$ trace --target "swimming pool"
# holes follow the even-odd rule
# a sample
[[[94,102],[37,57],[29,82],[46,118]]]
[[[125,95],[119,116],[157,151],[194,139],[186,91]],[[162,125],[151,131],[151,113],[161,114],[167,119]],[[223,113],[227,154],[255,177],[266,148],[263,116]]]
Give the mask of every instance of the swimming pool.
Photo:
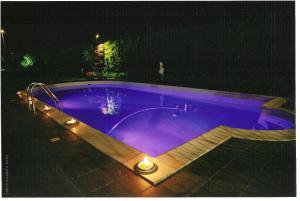
[[[219,126],[224,126],[234,128],[253,130],[277,130],[292,129],[295,127],[294,120],[294,116],[284,111],[263,107],[263,105],[275,98],[274,97],[204,90],[143,84],[110,82],[107,84],[80,84],[56,87],[55,85],[50,88],[63,103],[63,112],[115,139],[141,152],[149,155],[153,157],[157,157],[169,151],[198,137]],[[54,107],[54,103],[43,93],[39,90],[35,90],[34,96],[43,102]]]

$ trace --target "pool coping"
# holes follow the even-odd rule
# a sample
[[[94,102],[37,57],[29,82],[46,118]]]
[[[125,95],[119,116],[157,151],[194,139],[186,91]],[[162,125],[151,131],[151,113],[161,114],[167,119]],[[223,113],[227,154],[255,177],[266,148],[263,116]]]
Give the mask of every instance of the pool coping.
[[[64,123],[72,118],[75,118],[56,109],[35,98],[35,105],[38,110],[48,116],[67,129],[78,136],[85,141],[93,146],[100,151],[117,161],[154,185],[158,184],[174,174],[192,162],[205,154],[219,145],[233,137],[236,138],[252,140],[277,141],[282,141],[295,140],[296,138],[295,129],[275,130],[254,130],[240,129],[223,126],[219,126],[163,154],[156,157],[152,157],[129,146],[120,142],[96,129],[80,121],[74,125],[68,125]],[[139,174],[134,171],[134,166],[145,157],[159,165],[158,166],[158,170],[151,174]],[[286,98],[276,97],[272,97],[272,100],[262,105],[262,107],[275,109],[280,109],[280,106],[286,102]],[[90,81],[88,82],[73,82],[51,85],[48,86],[70,86],[86,84],[93,83],[101,84],[120,83],[132,84],[128,82],[102,81]],[[198,89],[201,91],[207,91],[220,94],[222,93],[231,94],[240,94],[242,93],[230,92],[226,92],[211,90],[206,90]],[[22,90],[21,93],[21,98],[26,102],[26,91]],[[46,111],[44,108],[46,104],[51,109]],[[176,88],[178,87],[168,86],[167,87]],[[198,91],[197,89],[187,88]],[[145,85],[152,85],[139,83]]]

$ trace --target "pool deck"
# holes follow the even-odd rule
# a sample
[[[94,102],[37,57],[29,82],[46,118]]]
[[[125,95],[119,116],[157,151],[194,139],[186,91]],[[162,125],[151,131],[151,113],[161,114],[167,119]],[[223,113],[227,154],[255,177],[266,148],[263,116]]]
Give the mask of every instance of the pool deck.
[[[56,123],[48,116],[41,113],[32,114],[22,102],[16,97],[9,98],[5,97],[2,108],[2,131],[2,156],[6,169],[1,171],[8,174],[8,183],[3,185],[3,197],[33,197],[37,196],[44,197],[76,197],[85,196],[108,197],[119,196],[123,197],[148,196],[154,197],[163,196],[206,196],[210,197],[239,196],[251,197],[256,196],[296,196],[296,141],[256,141],[243,139],[231,138],[194,161],[163,182],[154,186],[106,155],[102,153],[69,130]],[[58,141],[53,142],[49,140],[58,137]],[[13,126],[14,122],[18,122],[17,126]]]
[[[163,181],[205,154],[217,147],[221,144],[232,138],[267,141],[284,141],[295,140],[295,129],[280,130],[272,131],[257,131],[253,130],[237,129],[224,126],[220,126],[188,142],[165,153],[159,156],[154,158],[139,151],[110,137],[103,133],[81,122],[72,126],[67,125],[64,123],[72,118],[72,117],[54,108],[48,111],[44,111],[45,104],[39,100],[35,100],[36,108],[54,120],[62,126],[71,131],[82,139],[90,144],[103,153],[117,161],[129,169],[134,172],[134,166],[146,157],[158,165],[158,169],[155,173],[140,176],[154,185],[156,185]],[[278,108],[287,101],[286,99],[278,97],[279,98],[274,97],[272,100],[263,105],[263,107],[270,108]],[[248,97],[244,94],[224,92],[225,96],[232,96],[242,98],[246,98]],[[214,94],[223,94],[220,91],[204,90],[200,90]],[[250,97],[259,99],[263,97],[249,94]],[[23,90],[22,97],[23,101],[27,98]],[[64,85],[69,87],[70,83]],[[197,89],[189,89],[193,90],[197,91]]]

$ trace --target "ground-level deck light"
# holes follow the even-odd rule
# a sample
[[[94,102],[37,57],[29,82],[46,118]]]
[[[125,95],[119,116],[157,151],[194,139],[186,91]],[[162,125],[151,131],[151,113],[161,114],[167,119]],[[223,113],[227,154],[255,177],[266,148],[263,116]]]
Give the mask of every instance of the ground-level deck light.
[[[31,105],[33,102],[32,103],[32,98],[30,96],[28,99],[29,104]]]
[[[44,111],[47,111],[51,109],[51,108],[46,105],[44,107]]]
[[[67,125],[73,125],[77,123],[77,121],[76,120],[72,118],[72,119],[65,122]]]
[[[19,90],[16,94],[21,98],[22,96],[21,90],[20,92]]]
[[[156,171],[157,169],[157,165],[153,162],[151,160],[150,162],[146,156],[142,161],[138,162],[135,166],[135,171],[141,174],[150,174]]]

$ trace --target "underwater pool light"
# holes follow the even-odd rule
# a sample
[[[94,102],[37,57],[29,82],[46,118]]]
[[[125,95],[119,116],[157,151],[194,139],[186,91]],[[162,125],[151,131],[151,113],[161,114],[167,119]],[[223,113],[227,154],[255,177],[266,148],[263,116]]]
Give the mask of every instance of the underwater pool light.
[[[156,171],[158,167],[157,166],[154,162],[151,161],[150,162],[146,156],[143,160],[143,161],[138,162],[135,166],[135,171],[141,174],[150,174]]]

